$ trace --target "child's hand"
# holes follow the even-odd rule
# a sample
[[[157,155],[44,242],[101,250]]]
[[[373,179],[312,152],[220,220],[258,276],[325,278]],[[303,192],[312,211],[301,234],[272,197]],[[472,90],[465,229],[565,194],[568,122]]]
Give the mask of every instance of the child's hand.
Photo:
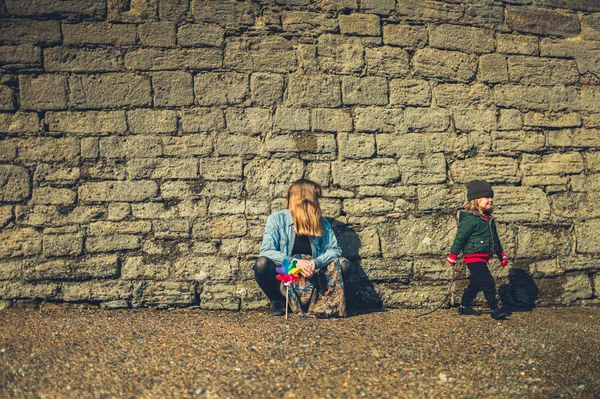
[[[457,261],[457,255],[450,253],[446,259],[449,265],[453,266],[456,265]]]
[[[501,264],[504,268],[505,267],[508,265],[509,261],[508,257],[504,255],[502,259]]]

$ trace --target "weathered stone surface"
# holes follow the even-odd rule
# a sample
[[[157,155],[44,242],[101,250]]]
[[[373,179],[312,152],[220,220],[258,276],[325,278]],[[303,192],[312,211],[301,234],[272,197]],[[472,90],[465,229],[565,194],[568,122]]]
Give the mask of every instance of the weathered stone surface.
[[[9,70],[16,69],[37,68],[41,67],[42,62],[41,55],[42,53],[40,47],[24,44],[26,45],[6,46],[0,46],[0,65]]]
[[[103,72],[120,71],[124,69],[123,58],[121,52],[115,49],[107,48],[82,48],[54,47],[44,50],[44,66],[46,71],[55,72]]]
[[[600,66],[597,61],[600,54],[600,45],[596,42],[574,42],[571,40],[545,38],[540,41],[540,55],[549,57],[572,58],[574,59],[581,74],[591,73],[598,74],[600,71]]]
[[[13,19],[0,23],[0,40],[2,43],[17,44],[42,44],[47,45],[58,44],[61,39],[59,21],[55,20],[42,21],[30,19]]]
[[[212,46],[217,47],[221,46],[224,40],[224,36],[225,30],[218,25],[212,24],[185,24],[178,27],[177,32],[177,41],[180,46],[187,47],[197,47]]]
[[[287,32],[300,33],[303,35],[316,36],[325,33],[331,33],[338,29],[339,25],[338,20],[326,14],[318,13],[307,11],[284,11],[281,17],[281,22],[283,30]]]
[[[405,122],[409,131],[415,131],[438,132],[444,131],[448,129],[450,122],[450,115],[447,110],[440,108],[407,108],[405,111]]]
[[[80,109],[95,109],[109,107],[146,106],[150,105],[151,101],[151,94],[150,79],[145,76],[128,73],[111,73],[99,75],[74,75],[69,78],[70,95],[69,102],[71,106]]]
[[[600,221],[597,219],[589,219],[581,222],[575,225],[575,232],[577,239],[577,247],[576,249],[577,253],[600,253],[600,244],[597,238],[600,225]]]
[[[582,36],[584,40],[600,40],[600,14],[592,14],[590,15],[586,15],[582,16],[581,20],[582,30]]]
[[[30,183],[30,176],[28,170],[22,167],[9,165],[0,165],[0,202],[18,202],[28,198],[31,192]]]
[[[226,284],[221,284],[205,283],[200,294],[200,308],[210,310],[234,310],[236,311],[240,309],[240,294],[235,286],[231,286]]]
[[[439,50],[430,48],[424,48],[416,51],[412,61],[412,66],[416,74],[422,77],[431,77],[443,79],[450,81],[467,82],[473,79],[476,73],[477,67],[477,57],[473,55],[452,51]]]
[[[442,256],[449,252],[456,230],[457,224],[455,218],[446,216],[441,217],[426,217],[418,218],[410,217],[406,219],[402,219],[384,226],[379,230],[382,252],[385,258],[394,258],[406,256],[423,255],[433,255]]]
[[[402,156],[397,162],[401,172],[402,183],[406,184],[429,184],[442,183],[446,181],[446,161],[444,155],[439,153],[424,157]]]
[[[135,44],[137,34],[135,25],[123,24],[113,24],[102,22],[84,22],[75,24],[62,24],[63,43],[67,45],[99,44],[103,45],[125,46]]]
[[[432,27],[429,33],[429,45],[432,47],[447,50],[455,50],[470,53],[488,53],[494,51],[494,42],[493,31],[489,29],[446,24],[438,25]]]
[[[454,110],[454,118],[455,128],[460,131],[484,131],[488,132],[496,129],[497,111],[493,109],[486,109],[482,110],[474,109],[468,110]]]
[[[43,253],[45,257],[72,256],[76,256],[81,254],[83,249],[83,234],[79,233],[80,234],[56,234],[44,235],[43,244]]]
[[[203,156],[207,156],[211,154],[213,149],[211,136],[207,134],[192,134],[194,135],[176,136],[167,136],[163,137],[163,155],[180,157]]]
[[[362,78],[352,77],[344,77],[342,80],[342,100],[345,105],[386,105],[388,102],[388,90],[386,78],[376,77],[366,77]]]
[[[141,135],[137,136],[113,136],[100,139],[99,145],[100,151],[100,156],[104,158],[140,158],[157,157],[162,155],[161,138],[153,135]]]
[[[194,81],[194,91],[196,99],[198,105],[204,106],[223,105],[228,105],[241,103],[249,94],[248,79],[248,75],[244,74],[228,72],[209,72],[201,74],[195,76]]]
[[[455,186],[448,188],[446,186],[439,184],[433,185],[423,185],[417,187],[418,209],[421,210],[436,210],[440,209],[445,210],[451,210],[460,209],[464,204],[466,196],[466,189],[462,186]]]
[[[340,15],[339,17],[340,33],[347,35],[374,36],[381,35],[380,19],[377,15],[367,14],[352,14],[348,15]]]
[[[473,107],[488,108],[493,101],[493,96],[490,88],[483,84],[478,83],[470,85],[460,84],[441,84],[436,86],[433,91],[434,97],[438,106],[445,108],[460,108],[465,109]]]
[[[176,29],[175,24],[168,22],[145,22],[145,23],[138,25],[139,38],[140,42],[143,46],[156,47],[175,47],[176,41]]]
[[[479,157],[474,159],[458,160],[450,166],[450,172],[455,182],[466,183],[471,180],[477,179],[481,180],[485,179],[491,183],[516,183],[520,181],[518,165],[518,161],[514,159],[505,157]]]
[[[386,45],[410,48],[422,48],[427,44],[428,38],[427,28],[423,26],[414,26],[406,24],[387,24],[383,26],[383,40]]]
[[[364,65],[364,61],[363,57],[364,47],[360,38],[356,37],[345,36],[329,34],[325,34],[320,37],[318,43],[318,62],[321,71],[325,73],[333,73],[348,74],[360,72]]]
[[[85,244],[85,248],[87,252],[91,253],[120,251],[125,250],[132,250],[141,248],[141,238],[135,235],[117,234],[109,236],[104,236],[100,237],[94,236],[87,237]]]
[[[576,63],[571,60],[562,60],[546,58],[519,56],[510,56],[508,59],[508,71],[511,81],[515,83],[540,85],[573,84],[579,81],[579,74]]]
[[[399,180],[400,176],[399,169],[393,159],[383,158],[364,161],[356,161],[334,162],[332,168],[333,182],[342,187],[352,187],[360,185],[376,185],[387,184]]]
[[[108,181],[104,182],[90,182],[82,184],[79,188],[78,197],[81,201],[94,202],[101,202],[124,201],[137,202],[150,199],[157,194],[157,184],[152,181]]]
[[[70,189],[64,188],[42,187],[38,187],[33,190],[32,196],[31,203],[35,205],[46,205],[50,204],[57,205],[71,205],[75,202],[76,198],[76,193]]]
[[[241,159],[233,158],[202,158],[200,161],[200,175],[207,180],[241,180],[242,176],[242,169],[243,167]]]
[[[510,28],[519,32],[546,35],[569,37],[578,35],[580,31],[580,25],[578,16],[574,13],[562,13],[557,11],[535,7],[521,7],[511,6],[507,8],[507,15],[506,22]]]
[[[341,106],[341,85],[339,77],[324,74],[322,75],[290,75],[288,85],[288,96],[287,100],[290,105],[301,107],[331,107],[333,108]]]
[[[310,129],[310,112],[308,109],[296,108],[277,108],[274,117],[274,127],[279,130],[284,131],[306,131]]]
[[[454,152],[463,153],[468,151],[474,147],[474,144],[467,135],[460,135],[445,133],[411,133],[402,135],[388,134],[377,134],[377,150],[378,154],[387,156],[404,155],[413,157],[418,156],[423,157],[427,154],[441,152],[445,152],[450,153]]]
[[[166,71],[162,72],[156,72],[152,74],[152,84],[154,95],[154,105],[157,107],[164,107],[185,106],[193,104],[194,100],[194,95],[192,83],[193,79],[190,73],[182,71]]]
[[[136,180],[141,179],[195,179],[199,177],[198,164],[198,160],[194,158],[167,158],[163,159],[157,158],[135,158],[127,161],[127,173],[129,177]]]
[[[23,267],[24,261],[20,260],[3,260],[0,264],[0,280],[18,280],[22,278],[23,272]]]
[[[354,111],[355,126],[358,131],[373,132],[384,132],[388,133],[392,132],[405,131],[406,129],[404,118],[404,111],[399,109],[392,109],[377,107],[369,107],[365,108],[355,108]]]
[[[45,116],[45,121],[48,126],[49,131],[54,132],[69,133],[73,133],[81,135],[95,135],[122,134],[126,132],[127,128],[127,123],[124,111],[97,111],[75,112],[65,111],[67,112],[47,112]]]
[[[233,133],[237,133],[253,135],[258,135],[270,131],[273,124],[272,116],[270,110],[266,108],[228,108],[225,114],[228,130]],[[308,121],[306,121],[306,126],[308,130]]]
[[[389,82],[390,88],[390,104],[393,105],[418,106],[429,106],[431,103],[431,88],[428,82],[424,80],[400,79],[394,79]]]
[[[207,69],[215,69],[221,67],[222,62],[221,55],[221,49],[215,48],[191,49],[182,49],[180,50],[144,48],[126,53],[124,61],[127,69],[139,71],[148,71],[182,69],[202,70]]]
[[[31,284],[19,282],[7,282],[4,284],[0,284],[0,297],[7,299],[21,299],[25,298],[30,299],[49,299],[54,298],[57,296],[59,289],[58,283],[45,283]]]
[[[64,283],[61,290],[62,294],[61,299],[65,301],[109,301],[125,299],[130,299],[132,295],[132,284],[128,282],[123,282],[116,280],[111,280],[107,281],[95,281],[72,283]]]
[[[340,133],[338,136],[339,153],[343,159],[371,158],[375,153],[375,138],[372,134],[350,133]]]
[[[278,73],[293,72],[296,68],[296,55],[291,42],[283,38],[275,36],[262,38],[231,38],[227,39],[224,61],[225,67],[238,71],[259,72],[274,72]]]
[[[266,150],[263,142],[260,136],[251,136],[240,134],[229,134],[227,135],[219,135],[214,146],[215,151],[217,155],[243,156],[250,155],[262,155]]]
[[[501,53],[511,54],[532,55],[539,55],[539,41],[538,37],[513,34],[499,34],[496,36],[497,44],[497,51]]]
[[[202,257],[197,257],[181,258],[173,264],[173,275],[175,279],[186,281],[221,281],[226,282],[232,279],[238,268],[237,260],[234,258],[226,258],[214,256],[206,256]]]
[[[552,92],[549,88],[534,86],[506,85],[494,86],[494,96],[496,105],[507,108],[514,108],[524,110],[546,111],[550,109]]]
[[[66,87],[67,81],[65,77],[60,75],[55,75],[48,74],[39,76],[21,75],[19,78],[21,108],[25,110],[32,110],[36,111],[49,110],[58,110],[67,108],[67,91]]]
[[[567,280],[563,286],[563,292],[560,298],[560,303],[567,305],[571,304],[577,300],[591,298],[593,295],[590,278],[587,274],[579,274],[567,276]]]
[[[250,80],[250,87],[252,100],[255,105],[262,106],[270,106],[281,102],[283,96],[284,86],[284,82],[283,75],[279,74],[263,73],[252,73]]]
[[[361,3],[361,11],[366,13],[370,13],[382,15],[388,15],[395,10],[395,0],[363,0]]]
[[[409,19],[425,21],[437,20],[450,21],[457,21],[463,16],[464,8],[461,4],[449,4],[437,1],[430,1],[424,2],[416,0],[397,0],[396,12],[400,15],[404,16]]]
[[[572,245],[571,233],[568,229],[557,227],[540,228],[520,226],[517,233],[517,240],[518,244],[515,256],[523,258],[547,258],[570,254]]]
[[[500,221],[505,222],[541,222],[548,221],[550,216],[550,208],[548,200],[544,192],[540,188],[522,187],[496,186],[494,189],[495,195],[494,200],[495,214]]]
[[[124,3],[118,0],[108,0],[108,21],[113,22],[135,23],[139,23],[156,20],[158,12],[158,0],[142,1],[137,1],[126,3]]]
[[[409,72],[409,54],[405,51],[398,48],[387,46],[371,48],[365,48],[365,62],[368,74],[373,75],[389,77],[401,77],[406,76]]]
[[[590,12],[595,11],[600,11],[600,5],[593,0],[544,0],[543,3],[545,6],[584,11]]]
[[[130,132],[134,134],[149,134],[174,133],[177,129],[177,116],[175,111],[168,110],[138,109],[127,111],[127,120]]]
[[[24,2],[16,0],[7,0],[5,3],[9,14],[16,16],[21,16],[34,17],[58,15],[65,18],[73,17],[74,18],[84,18],[99,19],[106,16],[106,9],[105,2],[101,0],[76,0],[68,2],[58,2],[39,0],[35,0]]]
[[[317,108],[312,110],[311,115],[312,130],[317,131],[342,132],[351,131],[353,127],[352,116],[349,110],[343,109],[337,109]]]
[[[336,144],[335,135],[326,133],[322,134],[316,133],[294,133],[292,134],[283,134],[270,136],[265,140],[265,144],[267,151],[275,153],[299,153],[304,156],[307,154],[325,154],[317,159],[335,160]],[[313,160],[315,157],[308,156]]]
[[[248,221],[244,215],[231,215],[230,217],[214,219],[210,222],[202,220],[198,220],[194,225],[192,231],[192,237],[202,239],[222,239],[227,238],[242,237],[248,235]]]
[[[225,117],[223,111],[219,109],[209,108],[189,108],[180,112],[179,117],[179,127],[183,133],[209,132],[215,130],[222,130],[225,126]]]
[[[524,154],[521,161],[521,170],[526,175],[552,175],[575,174],[582,172],[584,170],[583,159],[580,153],[565,153],[563,154],[538,155]]]
[[[4,259],[8,258],[32,256],[40,254],[42,251],[42,235],[36,230],[32,228],[13,228],[0,231],[0,258]]]
[[[506,58],[500,54],[488,54],[480,56],[479,60],[479,73],[478,80],[487,83],[496,83],[507,82],[509,78]]]
[[[35,138],[37,139],[22,140],[18,142],[18,158],[27,161],[45,161],[49,162],[62,161],[70,161],[77,160],[80,150],[79,141],[71,138]]]
[[[545,146],[545,138],[544,133],[532,131],[500,131],[493,133],[493,138],[492,149],[497,152],[511,154],[516,154],[522,151],[533,152],[540,150]]]
[[[239,2],[234,0],[191,0],[191,8],[193,11],[193,16],[195,20],[204,22],[217,24],[229,30],[234,30],[244,26],[249,26],[253,24],[255,19],[253,11],[253,5],[248,1]]]
[[[12,88],[5,86],[0,86],[0,110],[5,111],[12,111],[16,110],[15,92]]]

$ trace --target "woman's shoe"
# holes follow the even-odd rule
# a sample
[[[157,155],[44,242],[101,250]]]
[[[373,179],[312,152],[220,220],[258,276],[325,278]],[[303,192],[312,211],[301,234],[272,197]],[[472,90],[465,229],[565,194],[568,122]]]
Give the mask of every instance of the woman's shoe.
[[[470,306],[459,306],[458,310],[458,314],[461,315],[468,315],[479,316],[481,312],[477,311]]]
[[[492,310],[490,317],[496,320],[502,320],[506,318],[506,317],[510,315],[510,312],[506,309],[504,307],[503,307]]]

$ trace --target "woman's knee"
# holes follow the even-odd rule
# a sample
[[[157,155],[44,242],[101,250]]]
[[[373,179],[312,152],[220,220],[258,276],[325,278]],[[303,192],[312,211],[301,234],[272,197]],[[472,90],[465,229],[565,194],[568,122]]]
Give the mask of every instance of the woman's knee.
[[[259,274],[263,274],[268,272],[270,267],[270,263],[272,262],[269,258],[261,256],[256,259],[254,266],[254,269],[255,273]]]
[[[342,257],[342,258],[339,259],[340,263],[342,276],[345,281],[348,277],[350,273],[351,265],[348,259]]]

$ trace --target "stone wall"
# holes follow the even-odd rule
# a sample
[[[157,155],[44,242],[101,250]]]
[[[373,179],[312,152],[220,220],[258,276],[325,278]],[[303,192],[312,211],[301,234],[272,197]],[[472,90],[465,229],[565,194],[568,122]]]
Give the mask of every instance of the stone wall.
[[[30,0],[0,0],[0,299],[92,302],[104,307],[197,305],[205,309],[251,309],[266,305],[249,267],[259,248],[267,214],[283,207],[286,187],[301,176],[321,182],[326,189],[322,205],[354,267],[347,289],[350,302],[400,307],[431,306],[443,299],[451,273],[444,261],[457,227],[456,214],[465,201],[465,183],[474,178],[488,179],[494,186],[499,231],[514,268],[502,270],[496,260],[491,266],[505,293],[528,296],[542,305],[600,304],[600,208],[595,204],[600,185],[600,3],[592,0],[475,0],[471,1],[365,0]],[[466,286],[466,274],[461,266],[457,289]]]

